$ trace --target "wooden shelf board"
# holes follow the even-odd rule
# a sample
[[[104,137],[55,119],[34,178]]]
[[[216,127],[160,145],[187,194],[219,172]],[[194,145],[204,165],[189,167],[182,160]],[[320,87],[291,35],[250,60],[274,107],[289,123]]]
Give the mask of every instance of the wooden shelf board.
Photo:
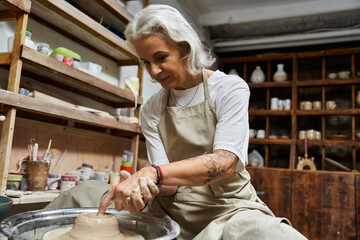
[[[6,105],[12,106],[16,108],[21,110],[33,112],[47,116],[50,116],[73,121],[85,124],[118,130],[135,133],[139,133],[139,129],[140,127],[136,124],[121,122],[110,116],[100,116],[86,111],[73,108],[65,107],[55,104],[49,102],[45,102],[34,98],[25,96],[8,91],[0,89],[0,102]]]
[[[357,109],[343,109],[325,110],[297,110],[295,111],[296,115],[302,116],[306,116],[311,115],[313,116],[316,115],[322,116],[320,115],[360,115],[360,108],[355,108]]]
[[[38,78],[43,78],[48,79],[61,85],[58,87],[68,86],[79,91],[77,92],[99,101],[104,100],[103,102],[114,107],[125,103],[130,107],[134,106],[135,99],[133,94],[123,89],[82,71],[69,66],[43,54],[25,46],[22,46],[21,58],[24,64],[23,69],[33,74]],[[138,97],[138,104],[142,104],[143,100],[143,97]]]
[[[27,13],[29,13],[31,8],[31,0],[4,0],[0,1],[0,10],[6,9],[14,11],[21,11]]]
[[[355,84],[359,84],[360,82],[360,78],[351,78],[347,79],[334,79],[316,80],[298,81],[296,83],[297,86],[323,86],[336,85]]]
[[[360,146],[360,142],[359,141],[343,140],[308,140],[308,145],[325,146],[335,146],[339,145],[344,146]],[[298,140],[296,141],[297,145],[304,145],[304,140]]]
[[[294,54],[276,54],[272,55],[268,55],[258,56],[260,55],[255,56],[237,57],[223,58],[221,61],[224,63],[237,63],[245,61],[246,62],[256,62],[261,61],[280,60],[293,59],[294,55]]]
[[[310,58],[328,56],[343,55],[347,55],[355,53],[357,53],[360,51],[360,47],[354,47],[356,48],[338,49],[332,49],[324,51],[320,51],[304,52],[296,53],[296,57],[299,58]]]
[[[137,61],[137,57],[133,51],[127,47],[125,41],[88,16],[65,1],[51,0],[33,0],[32,2],[31,13],[48,22],[51,24],[56,26],[78,39],[85,41],[93,47],[106,54],[113,57],[116,61],[127,60],[133,60]]]
[[[292,140],[290,139],[262,139],[250,138],[249,140],[249,144],[262,144],[279,145],[290,145],[292,144]]]
[[[253,109],[249,109],[249,115],[252,116],[285,116],[290,116],[291,114],[291,110],[273,110]]]
[[[0,65],[10,65],[11,53],[0,53]]]
[[[272,82],[254,83],[248,83],[249,87],[252,88],[275,88],[288,87],[288,88],[292,87],[293,84],[292,81],[286,81],[282,82]]]
[[[85,10],[87,15],[91,14],[95,18],[104,22],[102,23],[107,23],[117,27],[124,25],[130,22],[133,17],[133,15],[124,8],[118,4],[118,1],[114,0],[97,0],[93,1],[83,0],[72,0],[77,6],[83,10]]]
[[[10,10],[1,10],[1,5],[0,7],[0,21],[9,21],[16,20],[17,12]]]
[[[60,190],[56,191],[44,191],[32,192],[32,194],[28,195],[23,195],[19,198],[12,198],[13,202],[14,205],[21,204],[41,203],[51,202],[54,199],[58,196],[60,195]]]

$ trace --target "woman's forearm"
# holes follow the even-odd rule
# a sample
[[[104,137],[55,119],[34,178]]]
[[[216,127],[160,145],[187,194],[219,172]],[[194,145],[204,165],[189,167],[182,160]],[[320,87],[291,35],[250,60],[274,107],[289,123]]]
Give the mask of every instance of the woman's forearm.
[[[160,165],[162,171],[163,179],[163,184],[171,186],[198,186],[210,184],[232,175],[234,173],[237,163],[238,159],[236,155],[226,150],[216,150],[214,153],[203,155],[188,159],[168,164]]]

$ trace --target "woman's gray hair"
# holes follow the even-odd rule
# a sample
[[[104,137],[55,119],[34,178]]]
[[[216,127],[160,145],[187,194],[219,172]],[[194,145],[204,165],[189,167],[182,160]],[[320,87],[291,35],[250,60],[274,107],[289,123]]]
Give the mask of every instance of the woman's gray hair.
[[[167,5],[162,5],[152,4],[138,12],[127,26],[125,32],[128,46],[132,49],[135,50],[133,43],[136,38],[152,34],[160,35],[176,44],[181,51],[187,51],[188,53],[184,58],[187,70],[189,73],[194,75],[200,72],[204,68],[211,66],[215,60],[212,56],[210,51],[202,44],[198,35],[181,14],[179,11],[174,8]]]

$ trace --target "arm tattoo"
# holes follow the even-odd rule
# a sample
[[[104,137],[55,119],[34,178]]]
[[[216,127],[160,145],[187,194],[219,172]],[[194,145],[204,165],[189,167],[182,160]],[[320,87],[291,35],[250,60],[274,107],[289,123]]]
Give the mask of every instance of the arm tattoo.
[[[220,176],[225,172],[227,163],[228,163],[228,159],[233,157],[235,155],[234,154],[228,151],[223,150],[219,150],[214,154],[206,156],[204,156],[202,160],[203,164],[208,168],[207,174],[208,172],[208,177],[204,182],[204,184],[210,183],[214,178]]]

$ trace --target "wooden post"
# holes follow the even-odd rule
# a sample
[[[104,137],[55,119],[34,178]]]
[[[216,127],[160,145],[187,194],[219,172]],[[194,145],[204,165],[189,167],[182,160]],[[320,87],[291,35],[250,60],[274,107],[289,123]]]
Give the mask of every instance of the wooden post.
[[[133,173],[137,171],[138,159],[138,155],[139,143],[140,139],[139,134],[137,134],[132,138],[131,147],[132,151],[134,152],[133,163]],[[139,79],[139,96],[142,96],[143,82],[143,69],[141,65],[138,65],[138,71],[137,75]],[[139,120],[139,125],[141,124],[140,119],[140,108],[139,106],[135,108],[134,116],[137,117]]]
[[[18,13],[15,27],[14,40],[13,50],[11,55],[10,66],[7,90],[17,93],[19,88],[21,75],[22,63],[20,56],[21,47],[25,40],[26,29],[28,20],[28,14]],[[14,130],[16,114],[16,108],[11,107],[5,111],[5,116],[6,118],[2,125],[1,133],[0,148],[0,194],[3,195],[5,194],[8,170],[10,162],[10,159]]]

